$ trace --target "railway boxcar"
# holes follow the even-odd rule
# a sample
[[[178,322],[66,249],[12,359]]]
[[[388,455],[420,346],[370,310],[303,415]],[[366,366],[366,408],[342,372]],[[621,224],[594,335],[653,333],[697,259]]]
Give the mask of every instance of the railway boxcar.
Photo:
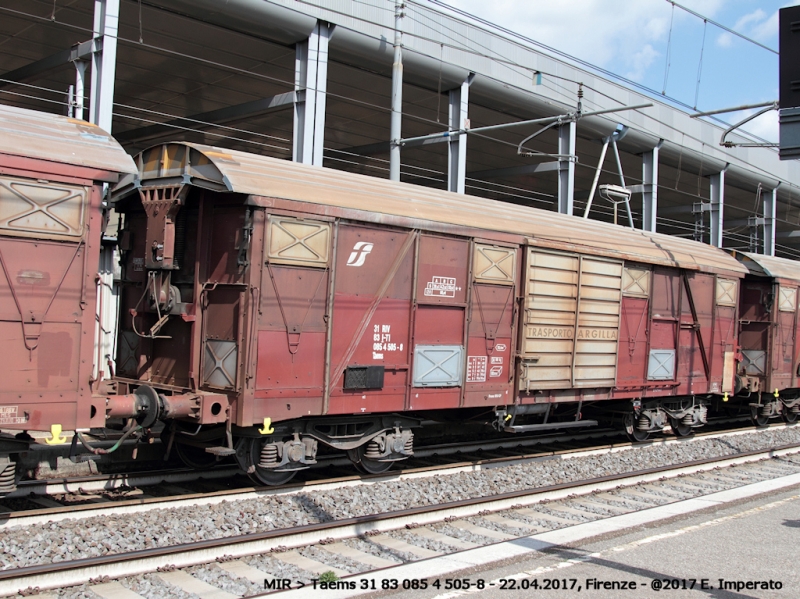
[[[147,405],[130,403],[132,418],[170,420],[165,440],[193,466],[230,454],[258,481],[276,484],[314,463],[319,443],[344,451],[365,471],[380,471],[413,452],[413,430],[424,419],[485,422],[510,432],[597,424],[583,413],[624,421],[630,434],[640,439],[671,422],[680,435],[705,421],[705,399],[733,392],[738,284],[746,269],[727,253],[703,244],[512,205],[190,143],[158,145],[137,155],[138,176],[125,178],[114,191],[115,205],[125,218],[120,238],[124,274],[117,374],[120,398],[137,388],[155,399]]]
[[[111,136],[88,122],[11,107],[0,107],[0,342],[3,348],[3,375],[0,379],[0,429],[7,431],[52,431],[51,441],[58,441],[62,431],[105,425],[105,399],[92,396],[96,307],[96,277],[103,225],[101,207],[104,185],[117,182],[121,173],[135,172],[134,163]],[[27,447],[26,438],[15,439],[9,435],[0,438],[0,493],[14,486],[14,464],[8,456]]]
[[[796,422],[800,413],[800,345],[798,341],[798,289],[800,285],[800,265],[792,260],[749,253],[734,252],[735,256],[748,268],[749,272],[742,284],[739,315],[739,340],[741,352],[736,381],[739,395],[748,397],[752,418],[759,425],[766,425],[770,417],[781,416],[789,423]]]

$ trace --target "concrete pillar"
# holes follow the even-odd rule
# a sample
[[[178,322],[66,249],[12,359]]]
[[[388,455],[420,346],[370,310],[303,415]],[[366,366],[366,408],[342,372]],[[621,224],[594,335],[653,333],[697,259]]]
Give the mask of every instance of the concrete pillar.
[[[457,135],[450,139],[448,145],[448,191],[460,193],[465,193],[467,141],[468,135]],[[449,92],[449,129],[453,131],[468,128],[469,87],[474,77],[474,72],[462,83],[460,87]]]
[[[775,251],[776,229],[775,225],[776,219],[777,193],[777,186],[776,188],[763,194],[763,254],[769,256],[775,256]]]
[[[643,220],[642,224],[643,230],[656,233],[657,221],[658,171],[660,143],[652,150],[642,154],[643,176],[643,190],[642,194],[643,210]]]
[[[710,176],[710,233],[711,235],[710,244],[717,247],[722,247],[723,241],[724,204],[724,188],[725,170]]]
[[[558,185],[558,213],[573,215],[575,171],[575,164],[574,159],[567,159],[565,158],[558,161],[558,172],[559,176]],[[559,135],[558,142],[558,154],[565,155],[574,156],[576,149],[576,123],[573,121],[559,127],[558,131]]]
[[[308,40],[297,44],[295,64],[295,87],[296,97],[294,115],[293,161],[322,166],[324,145],[328,52],[328,44],[334,26],[325,22],[318,21]]]
[[[113,105],[119,17],[120,0],[94,0],[94,21],[93,32],[94,50],[92,56],[92,64],[89,121],[99,126],[110,134],[112,126]]]

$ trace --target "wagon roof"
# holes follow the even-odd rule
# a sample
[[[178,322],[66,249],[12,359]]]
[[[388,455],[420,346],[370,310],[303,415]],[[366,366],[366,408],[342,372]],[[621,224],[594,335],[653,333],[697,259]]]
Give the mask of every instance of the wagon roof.
[[[270,198],[278,198],[353,209],[521,235],[531,239],[531,244],[652,264],[675,266],[695,270],[743,274],[748,270],[728,253],[709,245],[662,234],[652,233],[529,207],[407,184],[210,146],[181,142],[156,146],[142,152],[135,158],[140,170],[139,181],[171,179],[186,181],[198,186]],[[128,177],[117,186],[118,195],[125,195],[136,183]]]
[[[788,259],[746,252],[732,252],[753,274],[760,275],[765,274],[772,277],[798,282],[800,282],[800,262]]]
[[[0,105],[0,153],[16,156],[30,157],[54,162],[100,169],[115,173],[137,173],[136,166],[132,159],[112,136],[97,126],[82,120],[15,107]]]

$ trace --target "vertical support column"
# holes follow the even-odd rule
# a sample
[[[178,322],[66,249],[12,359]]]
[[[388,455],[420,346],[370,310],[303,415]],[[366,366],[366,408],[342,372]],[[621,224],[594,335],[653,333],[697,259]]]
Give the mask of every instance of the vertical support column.
[[[93,35],[94,47],[92,56],[93,60],[91,78],[90,107],[89,121],[99,126],[107,132],[111,133],[113,106],[119,13],[120,0],[94,0],[94,20]]]
[[[722,247],[723,241],[724,204],[724,183],[726,166],[722,171],[709,177],[710,181],[710,244],[717,247]]]
[[[87,62],[83,60],[77,60],[73,63],[76,69],[76,82],[74,90],[74,112],[73,116],[78,119],[83,120],[84,118],[85,92],[85,78]]]
[[[656,233],[657,221],[658,170],[660,147],[664,140],[661,140],[658,145],[648,152],[642,153],[643,175],[643,220],[642,224],[643,230]]]
[[[295,90],[296,96],[294,111],[293,160],[301,163],[322,166],[323,160],[327,80],[328,52],[328,43],[333,30],[333,25],[318,20],[307,41],[297,44],[295,64]]]
[[[403,69],[402,58],[402,23],[405,5],[402,0],[395,0],[395,25],[394,54],[392,76],[391,128],[390,133],[390,180],[400,181],[401,151],[400,140],[401,138]]]
[[[558,163],[558,213],[573,215],[575,168],[574,158],[576,150],[576,123],[572,121],[568,123],[560,126],[558,130],[559,135],[558,142],[558,155],[569,156],[569,158],[561,158]]]
[[[451,136],[448,145],[448,191],[460,193],[465,193],[466,156],[467,152],[467,134]],[[475,76],[472,72],[460,87],[449,92],[449,131],[457,131],[463,129],[468,129],[469,88]]]
[[[763,193],[763,254],[769,256],[775,256],[776,227],[775,226],[776,217],[777,196],[777,187],[770,192]]]

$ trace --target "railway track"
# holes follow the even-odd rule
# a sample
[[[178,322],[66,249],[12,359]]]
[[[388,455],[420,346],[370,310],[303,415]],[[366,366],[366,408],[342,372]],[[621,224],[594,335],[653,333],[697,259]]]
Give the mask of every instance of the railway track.
[[[420,579],[420,572],[442,576],[454,565],[470,562],[464,556],[489,549],[496,559],[499,549],[494,544],[521,537],[541,537],[618,518],[629,514],[671,506],[669,513],[701,496],[706,507],[715,495],[750,486],[757,492],[800,483],[800,443],[787,446],[718,457],[499,494],[284,529],[49,564],[0,571],[0,594],[11,594],[27,588],[59,588],[85,584],[90,596],[118,597],[123,582],[136,588],[136,577],[146,577],[188,593],[207,594],[212,580],[228,577],[235,582],[220,582],[218,597],[230,598],[262,592],[265,584],[280,588],[287,579],[294,588],[327,572],[335,576],[380,588],[383,580]],[[577,454],[624,451],[612,448],[581,451]],[[460,551],[458,560],[433,559]],[[270,493],[291,493],[299,490],[273,489]],[[272,573],[281,573],[279,582],[273,582]],[[367,479],[349,484],[371,484]]]

